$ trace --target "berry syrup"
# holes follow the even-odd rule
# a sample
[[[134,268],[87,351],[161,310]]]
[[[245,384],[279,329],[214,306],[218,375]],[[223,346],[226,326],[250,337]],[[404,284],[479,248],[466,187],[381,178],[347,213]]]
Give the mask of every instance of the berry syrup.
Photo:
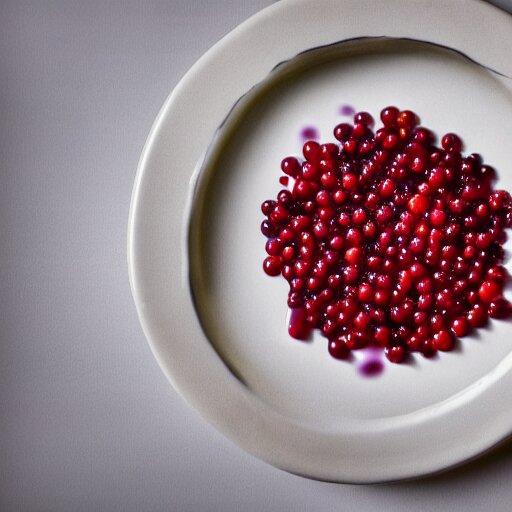
[[[342,104],[339,109],[339,113],[344,116],[353,116],[356,112],[353,106],[346,104]]]
[[[311,126],[305,126],[301,131],[300,135],[302,140],[316,140],[319,138],[319,134],[317,129],[315,127]]]
[[[399,364],[415,351],[429,358],[439,351],[451,351],[456,340],[487,324],[489,318],[504,319],[511,315],[511,305],[502,295],[509,277],[503,265],[506,230],[512,223],[512,199],[508,192],[494,189],[495,171],[476,153],[463,155],[461,138],[453,133],[444,134],[438,147],[433,132],[420,126],[416,113],[390,106],[381,111],[382,126],[373,132],[374,119],[368,112],[354,113],[353,124],[341,123],[332,130],[336,141],[323,144],[308,139],[303,146],[303,160],[290,155],[282,160],[280,182],[284,187],[292,177],[292,190],[282,189],[275,198],[264,201],[261,206],[264,216],[260,229],[267,240],[263,269],[270,276],[281,276],[289,282],[288,305],[291,309],[289,332],[293,338],[306,339],[313,330],[319,330],[328,342],[328,351],[335,359],[349,359],[351,351],[371,346],[380,347],[389,361]]]

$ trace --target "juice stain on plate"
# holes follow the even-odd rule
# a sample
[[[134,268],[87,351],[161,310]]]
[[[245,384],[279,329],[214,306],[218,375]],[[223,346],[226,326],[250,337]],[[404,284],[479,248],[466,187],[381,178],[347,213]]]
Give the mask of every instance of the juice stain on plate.
[[[372,356],[372,357],[363,362],[358,368],[360,374],[365,377],[375,377],[381,374],[384,369],[384,365],[382,361]]]
[[[300,135],[303,141],[307,140],[315,140],[319,138],[319,133],[317,129],[313,126],[306,126],[301,130]]]
[[[352,106],[348,104],[344,104],[340,106],[339,111],[340,114],[346,116],[351,116],[355,114],[355,108]]]

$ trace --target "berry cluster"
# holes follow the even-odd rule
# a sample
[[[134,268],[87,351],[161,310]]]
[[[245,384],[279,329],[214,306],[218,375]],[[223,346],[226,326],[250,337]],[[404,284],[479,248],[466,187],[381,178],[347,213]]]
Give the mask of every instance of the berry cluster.
[[[282,275],[289,283],[288,305],[309,329],[319,329],[327,339],[330,354],[337,359],[347,358],[352,350],[372,345],[382,346],[388,359],[395,363],[403,362],[410,352],[418,352],[427,357],[453,348],[455,340],[486,324],[489,318],[505,318],[511,313],[510,303],[502,296],[508,275],[502,264],[504,256],[505,229],[512,225],[512,199],[507,191],[493,189],[495,171],[476,154],[463,156],[461,139],[455,134],[446,134],[437,148],[433,132],[419,125],[415,113],[387,106],[381,113],[382,127],[373,132],[373,117],[364,111],[354,115],[354,124],[343,123],[335,127],[334,134],[339,143],[306,142],[303,147],[304,161],[290,156],[281,161],[281,169],[290,179],[291,189],[280,190],[276,200],[265,200],[260,208],[266,217],[260,229],[267,238],[264,271],[271,276]]]

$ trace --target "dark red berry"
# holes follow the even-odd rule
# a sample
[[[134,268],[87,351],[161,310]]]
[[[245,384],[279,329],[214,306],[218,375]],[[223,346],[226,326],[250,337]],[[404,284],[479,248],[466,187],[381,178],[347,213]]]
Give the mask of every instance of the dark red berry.
[[[301,167],[296,157],[288,157],[283,159],[281,163],[281,168],[284,173],[294,178],[298,178],[301,168]]]
[[[460,138],[456,134],[450,133],[445,135],[442,139],[441,144],[444,150],[449,151],[460,152],[462,147],[462,143]]]
[[[337,338],[329,340],[328,349],[331,356],[336,359],[346,359],[350,356],[350,351],[347,347],[344,339],[340,338]]]
[[[479,296],[481,301],[485,303],[489,303],[500,296],[502,292],[502,288],[499,283],[493,280],[485,280],[481,285],[478,290]]]
[[[381,111],[380,116],[381,120],[386,127],[392,127],[396,126],[398,116],[400,112],[399,109],[393,106],[390,106],[385,108]]]
[[[457,337],[461,337],[465,336],[469,333],[470,329],[470,325],[466,317],[456,317],[452,322],[451,327],[452,331]]]
[[[436,350],[447,351],[451,351],[454,346],[454,340],[453,336],[449,331],[445,330],[441,330],[434,334],[433,338],[435,343]]]
[[[334,128],[333,133],[336,139],[340,141],[340,142],[348,139],[350,136],[352,132],[352,126],[347,123],[343,123],[338,125]]]
[[[487,323],[487,311],[483,306],[479,304],[475,304],[473,308],[467,314],[467,318],[469,323],[471,327],[475,328],[484,327]]]
[[[409,199],[408,203],[408,207],[410,211],[414,214],[420,215],[427,211],[429,206],[429,199],[425,196],[420,194],[416,194]]]
[[[504,297],[500,297],[489,303],[488,308],[488,313],[489,317],[497,319],[504,319],[510,317],[512,312],[512,308],[510,302],[503,298]]]
[[[282,269],[282,258],[279,256],[270,256],[265,259],[263,265],[264,270],[267,274],[271,276],[275,276],[279,275]]]
[[[385,348],[385,354],[389,361],[393,363],[400,363],[404,361],[406,356],[406,350],[401,346],[389,346]]]

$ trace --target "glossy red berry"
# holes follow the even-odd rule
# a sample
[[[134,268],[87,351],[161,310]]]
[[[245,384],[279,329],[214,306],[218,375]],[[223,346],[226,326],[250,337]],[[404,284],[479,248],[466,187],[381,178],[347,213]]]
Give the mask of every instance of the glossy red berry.
[[[404,361],[406,356],[406,350],[401,346],[389,346],[385,348],[385,354],[389,361],[393,363],[400,363]]]
[[[279,256],[270,256],[264,259],[263,268],[266,273],[271,276],[275,276],[279,275],[282,269],[282,258]]]
[[[446,224],[447,217],[446,213],[442,210],[438,209],[435,209],[431,211],[430,216],[430,222],[432,226],[438,227],[442,227]]]
[[[393,127],[396,125],[398,116],[400,112],[399,109],[393,106],[390,106],[385,108],[381,111],[380,116],[381,120],[386,127]]]
[[[359,112],[354,115],[354,123],[369,126],[373,125],[374,121],[372,115],[367,112]]]
[[[333,133],[335,137],[338,141],[343,141],[347,140],[350,136],[352,132],[352,126],[347,123],[343,123],[338,125],[334,128]]]
[[[344,339],[340,338],[337,338],[329,340],[328,349],[329,353],[333,358],[338,359],[347,359],[350,355],[350,351],[347,347]]]
[[[458,317],[453,320],[451,325],[451,329],[455,336],[459,337],[463,337],[467,335],[471,328],[467,318],[463,317]]]
[[[454,340],[453,336],[449,331],[445,330],[441,330],[434,334],[433,338],[435,343],[436,350],[447,351],[451,351],[454,346]]]
[[[509,318],[512,312],[511,304],[507,300],[502,297],[498,297],[488,304],[488,314],[490,318],[498,319],[502,319]]]
[[[467,318],[469,323],[471,327],[475,328],[484,327],[487,323],[487,311],[483,306],[479,304],[475,304],[475,305],[467,314]]]
[[[398,126],[407,128],[411,128],[415,126],[417,123],[417,117],[415,113],[409,110],[405,110],[405,111],[400,112],[397,117],[397,122]]]
[[[420,215],[427,211],[429,207],[429,201],[428,197],[420,194],[416,194],[409,199],[408,204],[409,209],[413,214]]]
[[[294,178],[298,178],[301,168],[299,161],[294,157],[287,157],[281,161],[281,168],[284,173]]]
[[[456,134],[450,133],[445,135],[442,139],[441,144],[444,150],[449,151],[460,152],[462,147],[462,143],[460,138]]]
[[[478,290],[479,296],[482,302],[489,303],[500,296],[502,292],[502,288],[499,283],[493,280],[485,280],[481,285]]]

